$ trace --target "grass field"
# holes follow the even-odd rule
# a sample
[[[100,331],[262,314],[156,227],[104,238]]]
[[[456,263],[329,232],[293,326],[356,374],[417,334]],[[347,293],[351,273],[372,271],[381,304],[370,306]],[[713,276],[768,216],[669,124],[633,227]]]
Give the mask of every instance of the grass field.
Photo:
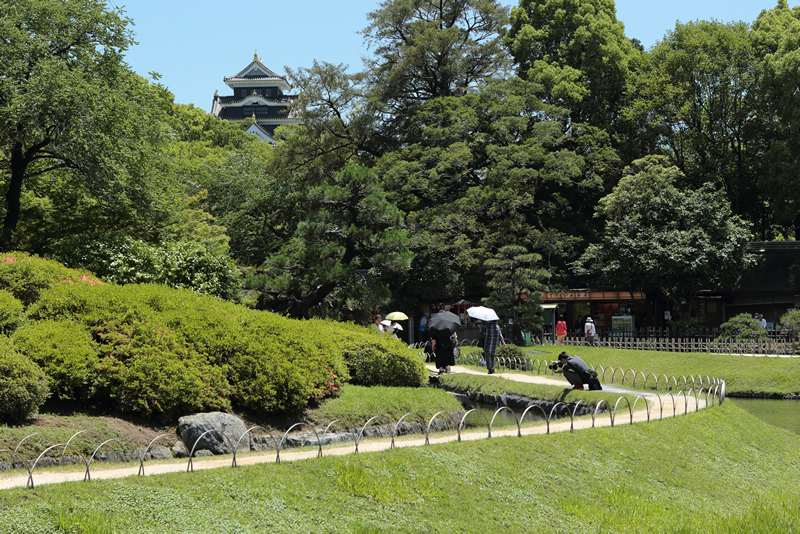
[[[546,345],[526,347],[525,351],[531,351],[526,357],[543,360],[554,360],[562,350],[580,357],[591,366],[619,369],[615,383],[620,383],[622,372],[631,369],[638,373],[673,376],[679,377],[688,375],[717,377],[726,380],[726,394],[734,396],[756,396],[773,397],[800,396],[800,358],[785,358],[695,353],[676,353],[652,351],[625,350],[584,346],[576,347]],[[465,348],[467,353],[480,350],[473,348]],[[628,373],[626,386],[630,384],[630,373]]]
[[[800,436],[769,425],[730,402],[665,421],[533,436],[515,437],[397,449],[392,451],[193,472],[0,491],[0,533],[120,533],[379,532],[423,532],[684,533],[800,533],[800,489],[794,481],[800,467]],[[615,366],[662,374],[707,374],[733,381],[737,393],[784,395],[797,391],[800,375],[797,360],[625,351],[580,347],[567,350],[594,365]],[[362,421],[380,410],[394,417],[413,411],[432,413],[442,406],[455,407],[441,390],[401,390],[354,388],[339,399],[325,404],[310,418]],[[454,375],[442,379],[485,391],[502,388],[502,382],[488,377],[467,378]],[[561,351],[561,347],[535,347],[549,359]],[[541,390],[540,395],[564,395],[556,390]],[[5,429],[0,432],[27,432],[29,428]],[[569,392],[576,397],[590,392]]]
[[[800,437],[761,422],[728,402],[718,407],[664,421],[537,436],[501,438],[286,463],[125,479],[66,484],[0,491],[0,528],[6,533],[121,532],[149,533],[240,532],[564,532],[699,533],[740,532],[781,533],[800,532],[800,489],[792,480],[800,468]]]

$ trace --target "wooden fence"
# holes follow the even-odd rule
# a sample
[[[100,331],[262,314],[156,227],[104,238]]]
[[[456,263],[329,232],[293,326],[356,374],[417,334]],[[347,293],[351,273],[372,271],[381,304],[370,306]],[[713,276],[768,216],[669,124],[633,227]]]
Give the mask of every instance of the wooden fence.
[[[639,338],[633,337],[625,338],[624,337],[599,337],[594,341],[593,346],[620,349],[721,354],[745,354],[775,356],[797,356],[797,348],[793,340],[783,336],[775,336],[761,340],[743,341],[732,339],[708,338],[676,338],[654,337]],[[585,346],[590,344],[583,337],[566,337],[564,344],[570,346]]]

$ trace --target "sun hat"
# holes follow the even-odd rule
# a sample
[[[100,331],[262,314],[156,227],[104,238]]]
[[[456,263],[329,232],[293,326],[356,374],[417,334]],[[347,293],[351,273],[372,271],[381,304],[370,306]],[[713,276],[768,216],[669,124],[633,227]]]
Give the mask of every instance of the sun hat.
[[[591,317],[587,317],[586,320],[586,322],[593,322],[592,318]]]

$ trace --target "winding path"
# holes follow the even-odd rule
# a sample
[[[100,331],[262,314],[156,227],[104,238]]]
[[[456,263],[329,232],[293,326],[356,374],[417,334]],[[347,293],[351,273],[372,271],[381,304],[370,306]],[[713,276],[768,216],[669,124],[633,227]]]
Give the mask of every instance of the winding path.
[[[609,414],[601,414],[594,420],[588,417],[579,418],[572,421],[567,418],[560,419],[547,425],[543,422],[522,427],[519,432],[523,435],[531,435],[591,428],[595,426],[612,426],[612,420]],[[649,419],[673,417],[673,412],[679,415],[687,411],[695,411],[698,404],[693,396],[683,397],[679,406],[673,407],[674,396],[661,395],[661,403],[653,403]],[[70,471],[34,470],[33,477],[35,485],[82,481],[85,475],[85,467],[80,465],[79,470]],[[187,471],[187,458],[162,461],[149,461],[145,463],[145,476]],[[122,478],[139,475],[139,464],[120,464],[115,468],[96,469],[91,471],[91,480]],[[567,381],[541,376],[497,372],[495,377],[522,382],[567,387]],[[648,421],[648,410],[644,407],[634,412],[621,405],[613,424],[615,426]],[[276,462],[276,451],[252,453],[237,453],[236,464],[240,466]],[[222,468],[231,466],[233,459],[228,455],[224,457],[195,457],[192,461],[193,470]],[[15,472],[0,474],[0,489],[26,487],[29,477],[28,473]],[[389,438],[371,438],[360,442],[357,446],[359,453],[388,450],[393,446]],[[285,449],[280,451],[280,461],[292,461],[318,457],[317,449],[294,451]],[[394,447],[417,447],[426,445],[425,437],[404,436],[395,439]],[[323,456],[337,456],[355,453],[356,445],[323,447]],[[604,391],[608,393],[639,395],[653,399],[657,393],[632,391],[603,384]],[[487,428],[461,432],[460,437],[463,442],[488,438]],[[429,435],[428,444],[434,444],[458,441],[458,435]],[[491,437],[516,436],[518,431],[516,427],[491,430]],[[480,375],[487,372],[468,367],[454,366],[452,372]],[[705,407],[705,399],[700,399],[699,407]],[[433,372],[437,371],[434,366],[427,366]]]

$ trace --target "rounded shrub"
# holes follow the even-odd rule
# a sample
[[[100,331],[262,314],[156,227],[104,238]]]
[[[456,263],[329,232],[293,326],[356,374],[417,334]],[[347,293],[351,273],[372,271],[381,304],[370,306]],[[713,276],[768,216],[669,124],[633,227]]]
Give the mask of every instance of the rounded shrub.
[[[112,401],[111,407],[123,412],[130,412],[156,417],[163,421],[171,421],[180,416],[200,411],[230,410],[230,386],[225,374],[225,368],[212,365],[201,355],[185,346],[180,336],[156,324],[148,323],[136,323],[117,329],[109,329],[108,343],[101,345],[102,357],[97,366],[97,385],[100,392]]]
[[[328,337],[342,352],[350,377],[349,382],[356,385],[373,386],[420,387],[427,383],[428,374],[423,361],[416,352],[410,349],[397,339],[378,332],[371,328],[367,328],[348,323],[335,323],[315,321],[324,327]]]
[[[18,328],[24,320],[24,306],[9,290],[0,290],[0,334],[8,335]]]
[[[86,327],[70,321],[43,320],[30,322],[24,325],[15,332],[13,339],[16,349],[41,367],[49,378],[52,392],[61,399],[70,399],[77,400],[90,398],[93,392],[96,375],[96,366],[99,360],[99,348]]]
[[[22,422],[35,413],[49,396],[48,380],[44,372],[33,362],[15,350],[9,338],[0,335],[0,421],[13,424]]]
[[[511,360],[524,358],[525,356],[521,348],[515,345],[506,344],[508,345],[498,347],[496,353],[496,357],[501,358],[506,358]]]
[[[721,325],[721,333],[720,338],[725,339],[734,339],[743,341],[748,340],[760,340],[768,337],[766,330],[762,328],[758,320],[748,313],[743,313],[735,316]]]

